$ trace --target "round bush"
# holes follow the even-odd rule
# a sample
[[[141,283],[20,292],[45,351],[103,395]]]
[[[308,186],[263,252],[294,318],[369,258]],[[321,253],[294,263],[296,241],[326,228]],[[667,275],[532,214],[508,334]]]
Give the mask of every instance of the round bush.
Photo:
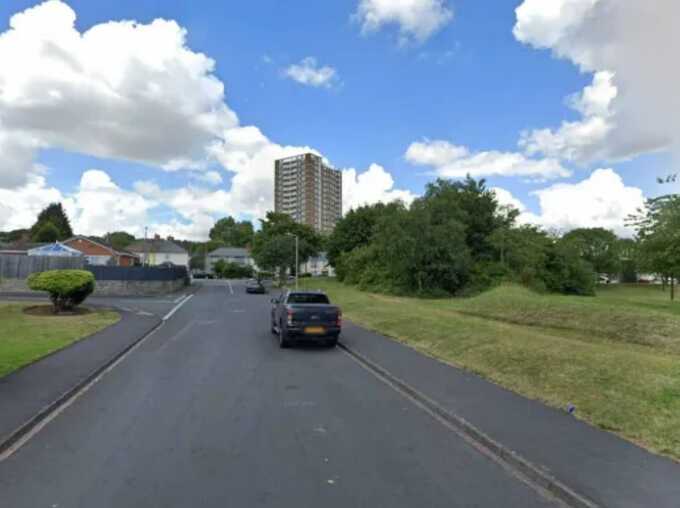
[[[95,281],[93,274],[91,272],[83,270],[51,270],[44,272],[36,273],[31,275],[28,280],[28,285],[30,289],[40,291],[45,291],[49,293],[52,302],[55,308],[55,312],[69,310],[80,304],[94,291]]]

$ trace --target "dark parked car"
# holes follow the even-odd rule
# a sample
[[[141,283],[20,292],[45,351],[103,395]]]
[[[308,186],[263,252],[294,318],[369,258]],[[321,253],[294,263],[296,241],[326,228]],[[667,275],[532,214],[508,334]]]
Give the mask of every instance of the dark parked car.
[[[340,332],[342,315],[340,308],[331,304],[326,294],[319,291],[289,291],[272,300],[273,307],[271,311],[271,331],[278,335],[280,347],[286,348],[298,341],[303,341],[326,344],[330,346],[336,346]]]
[[[252,279],[246,282],[246,292],[253,294],[265,294],[267,291],[265,286],[259,281]]]

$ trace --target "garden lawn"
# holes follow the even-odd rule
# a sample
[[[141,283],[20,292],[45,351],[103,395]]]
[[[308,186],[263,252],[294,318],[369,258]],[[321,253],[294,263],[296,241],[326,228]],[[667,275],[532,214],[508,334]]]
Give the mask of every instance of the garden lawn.
[[[539,399],[550,405],[563,408],[569,403],[576,404],[577,416],[597,426],[617,433],[650,449],[680,459],[680,302],[670,303],[660,287],[610,286],[599,289],[597,297],[579,297],[539,294],[514,285],[501,286],[472,298],[448,299],[413,299],[366,293],[329,279],[315,279],[305,283],[309,287],[325,289],[333,301],[342,307],[344,315],[353,322],[401,341],[424,353],[475,372],[499,384],[531,398]]]
[[[76,341],[92,334],[118,321],[120,316],[115,312],[107,310],[94,310],[86,314],[70,316],[38,316],[28,315],[23,312],[23,308],[34,305],[29,303],[12,303],[0,302],[0,378],[17,369],[33,362],[48,354],[63,348]]]

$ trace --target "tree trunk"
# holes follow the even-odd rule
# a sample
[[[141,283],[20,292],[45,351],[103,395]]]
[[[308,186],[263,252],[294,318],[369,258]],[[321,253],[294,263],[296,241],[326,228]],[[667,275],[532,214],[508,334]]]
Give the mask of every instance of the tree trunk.
[[[674,301],[674,295],[675,279],[673,274],[671,274],[670,283],[670,297],[671,301]]]

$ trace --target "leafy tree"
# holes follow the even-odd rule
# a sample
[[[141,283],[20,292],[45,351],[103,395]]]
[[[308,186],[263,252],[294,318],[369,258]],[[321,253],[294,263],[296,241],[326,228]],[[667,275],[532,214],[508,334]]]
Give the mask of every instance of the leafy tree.
[[[356,248],[349,252],[341,254],[338,266],[338,275],[367,289],[399,293],[427,295],[444,295],[457,293],[467,285],[472,265],[470,251],[466,243],[465,226],[453,215],[440,214],[432,209],[425,198],[417,201],[408,209],[402,204],[396,204],[377,221],[370,243]]]
[[[41,224],[33,234],[32,238],[35,242],[46,243],[55,242],[60,239],[60,232],[56,226],[50,221],[46,221]]]
[[[58,234],[56,240],[65,240],[73,236],[73,232],[71,228],[70,222],[61,204],[62,203],[52,203],[39,213],[36,223],[31,228],[31,236],[34,241],[39,241],[36,236],[41,227],[46,223],[51,223],[56,229]]]
[[[16,242],[30,237],[30,231],[27,229],[17,229],[7,232],[0,232],[0,241],[10,243]]]
[[[299,241],[299,264],[305,263],[311,256],[317,255],[322,243],[321,237],[309,226],[297,223],[287,214],[268,212],[265,219],[261,221],[261,229],[255,234],[253,243],[252,254],[256,263],[260,268],[271,271],[279,270],[279,276],[282,281],[287,268],[295,269],[295,240],[292,235],[297,236]]]
[[[202,254],[193,254],[190,259],[189,265],[191,270],[205,270],[205,256]]]
[[[495,193],[488,189],[483,179],[478,181],[469,177],[461,181],[452,181],[441,179],[427,185],[425,194],[421,201],[431,210],[433,223],[439,223],[453,218],[460,222],[465,228],[465,241],[474,260],[493,260],[496,256],[496,252],[490,241],[491,234],[498,228],[511,225],[515,220],[517,212],[508,213],[500,208],[496,199]]]
[[[536,226],[528,225],[523,225],[519,227],[508,227],[498,228],[490,237],[490,242],[497,250],[499,254],[499,262],[502,272],[509,278],[529,287],[540,289],[545,289],[546,264],[548,252],[554,241],[549,235]]]
[[[591,264],[596,272],[611,275],[619,273],[621,268],[621,262],[619,248],[621,245],[617,236],[612,232],[603,228],[579,228],[571,231],[564,235],[563,240],[572,244],[579,253],[583,259]]]
[[[646,270],[660,274],[671,281],[671,299],[674,300],[674,283],[680,272],[680,195],[673,194],[647,200],[645,207],[636,215],[632,217],[630,222],[636,227],[639,241],[638,258],[641,266]]]
[[[237,222],[233,217],[227,217],[218,220],[209,233],[211,240],[219,241],[224,245],[232,247],[244,247],[252,243],[254,232],[252,223],[248,221]]]
[[[213,270],[216,275],[221,278],[223,277],[223,274],[226,269],[227,263],[224,259],[219,259],[214,263],[213,268]]]
[[[253,273],[252,267],[232,262],[226,262],[221,268],[220,273],[220,277],[223,278],[236,279],[252,277]]]
[[[397,203],[386,204],[378,203],[373,205],[360,207],[349,211],[343,218],[339,220],[330,236],[328,238],[326,244],[326,248],[328,260],[331,266],[337,266],[339,258],[343,253],[347,253],[360,246],[367,245],[370,241],[374,232],[376,224],[381,217],[388,214],[396,209],[400,205]]]
[[[124,231],[117,231],[119,232],[114,232],[107,235],[107,241],[112,245],[114,249],[121,250],[125,249],[128,246],[135,241],[135,237],[132,235]]]
[[[561,293],[585,296],[591,296],[595,294],[596,275],[591,264],[583,259],[579,247],[572,242],[560,240],[551,245],[547,252],[546,262],[545,283],[548,290]]]

